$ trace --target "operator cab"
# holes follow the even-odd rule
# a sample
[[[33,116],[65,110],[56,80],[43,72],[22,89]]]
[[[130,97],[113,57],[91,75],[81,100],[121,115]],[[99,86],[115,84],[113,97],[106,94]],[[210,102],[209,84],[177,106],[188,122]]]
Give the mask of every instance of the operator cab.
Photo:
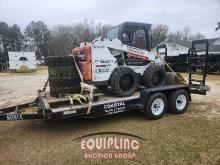
[[[114,27],[108,31],[106,37],[111,40],[115,39],[119,39],[123,44],[150,51],[151,49],[151,24],[142,23],[130,22],[125,22],[123,23],[118,25]]]

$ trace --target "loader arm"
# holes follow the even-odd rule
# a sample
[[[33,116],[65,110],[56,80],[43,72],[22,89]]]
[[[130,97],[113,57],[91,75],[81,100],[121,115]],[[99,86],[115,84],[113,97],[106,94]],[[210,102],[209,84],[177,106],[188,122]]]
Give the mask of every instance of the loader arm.
[[[145,50],[130,46],[123,44],[122,44],[120,40],[116,39],[112,40],[99,38],[92,42],[92,46],[96,48],[96,47],[100,47],[105,48],[116,50],[120,52],[124,52],[127,53],[128,56],[136,58],[142,59],[153,62],[161,62],[161,60],[152,52]]]

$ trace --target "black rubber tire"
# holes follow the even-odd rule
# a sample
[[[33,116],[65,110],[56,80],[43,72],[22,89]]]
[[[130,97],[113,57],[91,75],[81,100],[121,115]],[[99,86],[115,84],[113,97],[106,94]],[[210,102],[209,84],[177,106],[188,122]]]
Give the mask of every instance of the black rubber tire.
[[[138,85],[138,81],[137,76],[133,69],[126,67],[117,67],[113,72],[111,76],[110,83],[112,93],[116,95],[117,96],[124,97],[132,95],[137,89]],[[122,85],[123,83],[123,87]]]
[[[166,96],[162,93],[160,92],[156,92],[158,93],[154,93],[150,95],[146,101],[144,112],[144,115],[147,119],[154,120],[161,118],[163,116],[167,109],[167,100]],[[155,115],[153,111],[156,109],[152,109],[152,105],[157,98],[158,100],[158,98],[162,99],[164,104],[164,106],[161,112],[162,113],[156,114]]]
[[[49,67],[48,72],[49,70],[49,76],[52,77],[73,77],[78,76],[79,78],[79,75],[77,69],[76,70],[75,66],[68,66],[66,67]]]
[[[69,94],[80,93],[81,88],[80,83],[81,82],[80,77],[74,63],[73,57],[69,56],[51,56],[46,59],[46,62],[48,66],[49,77],[50,91],[50,95],[54,97],[59,97],[60,94]]]
[[[104,89],[108,88],[108,85],[96,85],[95,87],[101,90],[106,90]]]
[[[174,114],[180,114],[184,113],[187,109],[189,104],[189,94],[186,90],[182,89],[178,90],[176,90],[170,93],[168,97],[168,108],[169,112],[173,113]],[[181,95],[185,96],[185,105],[184,102],[184,101],[179,98],[180,99],[179,102],[180,100],[179,104],[182,104],[182,101],[185,106],[183,106],[183,108],[182,109],[178,109],[177,106],[177,102],[178,96],[179,96]]]
[[[142,83],[145,87],[150,88],[154,87],[163,86],[165,81],[165,73],[166,75],[165,68],[162,66],[157,66],[153,64],[149,64],[151,65],[145,70],[143,75],[142,78]]]
[[[46,63],[49,67],[53,67],[66,66],[74,66],[74,61],[72,56],[50,56],[46,58]]]
[[[59,97],[60,94],[75,94],[80,93],[80,85],[75,85],[77,86],[69,87],[51,87],[50,90],[50,95],[53,97]]]
[[[50,87],[71,87],[75,85],[76,84],[80,84],[81,81],[79,77],[50,77],[49,80]]]

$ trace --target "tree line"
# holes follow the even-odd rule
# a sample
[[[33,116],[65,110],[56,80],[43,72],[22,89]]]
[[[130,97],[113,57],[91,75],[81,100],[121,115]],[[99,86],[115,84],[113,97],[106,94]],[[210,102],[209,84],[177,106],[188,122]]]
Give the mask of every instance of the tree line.
[[[175,32],[169,32],[169,27],[166,25],[159,24],[161,25],[157,25],[153,28],[152,29],[152,39],[153,47],[155,47],[162,42],[167,41],[165,42],[183,43],[192,42],[194,40],[198,40],[205,39],[205,35],[198,33],[192,34],[189,26],[185,26],[182,30],[178,30]]]
[[[35,48],[34,50],[37,56],[37,59],[41,59],[43,55],[43,57],[55,55],[66,55],[70,53],[72,48],[76,47],[80,43],[84,41],[90,42],[94,39],[99,36],[103,36],[107,30],[113,27],[109,24],[96,23],[93,21],[89,21],[85,20],[85,21],[70,25],[58,25],[49,30],[46,24],[41,21],[34,22],[34,21],[27,25],[23,31],[21,29],[18,25],[15,24],[11,26],[4,22],[0,22],[0,52],[2,52],[1,48],[8,51],[19,51],[23,50],[24,51],[30,49],[33,51],[33,47]]]
[[[96,23],[94,21],[88,22],[90,21],[85,21],[83,22],[78,23],[71,25],[58,25],[51,29],[49,45],[49,54],[52,55],[62,55],[69,54],[71,49],[77,46],[78,46],[79,43],[84,42],[90,42],[96,38],[97,37],[105,35],[105,32],[112,28],[112,25],[108,24]]]
[[[84,20],[85,21],[77,23],[70,25],[58,25],[50,29],[48,29],[47,25],[41,21],[34,22],[34,21],[27,25],[23,31],[21,29],[18,25],[15,24],[11,26],[4,22],[0,22],[0,43],[5,50],[16,51],[20,51],[25,49],[32,44],[39,60],[43,55],[43,57],[55,55],[66,55],[70,53],[72,48],[76,47],[80,43],[84,41],[90,42],[94,39],[99,36],[104,36],[109,29],[113,27],[113,25],[109,24],[95,23],[97,22]],[[161,25],[152,26],[152,47],[156,46],[160,43],[165,41],[170,42],[180,42],[182,43],[205,38],[205,36],[200,33],[192,34],[189,26],[184,27],[182,30],[178,30],[175,32],[170,32],[168,25]],[[216,29],[216,30],[220,29],[220,23]]]

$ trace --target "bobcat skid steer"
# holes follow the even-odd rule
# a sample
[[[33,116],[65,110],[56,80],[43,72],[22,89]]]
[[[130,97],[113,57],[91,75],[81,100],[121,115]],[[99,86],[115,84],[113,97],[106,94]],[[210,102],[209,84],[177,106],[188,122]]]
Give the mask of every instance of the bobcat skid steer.
[[[84,81],[94,84],[96,87],[101,88],[105,87],[110,86],[113,93],[119,96],[128,96],[133,94],[136,90],[139,84],[143,85],[147,87],[152,87],[159,86],[163,85],[165,77],[165,70],[162,61],[151,51],[151,37],[150,33],[151,25],[149,24],[129,22],[126,22],[115,27],[108,31],[106,37],[100,37],[96,39],[90,43],[82,43],[79,48],[72,49],[73,54],[82,72]]]
[[[77,75],[76,66],[80,71],[83,78],[83,82],[94,85],[98,88],[105,88],[109,86],[111,87],[111,91],[114,95],[123,97],[132,95],[137,89],[140,84],[148,88],[160,86],[164,85],[166,72],[165,71],[165,66],[162,60],[155,53],[151,52],[151,24],[129,22],[125,22],[109,30],[105,37],[100,37],[89,43],[85,42],[80,44],[80,47],[74,48],[72,51],[72,57],[59,57],[48,59],[49,71],[49,82],[51,87],[51,95],[58,95],[58,93],[69,93],[78,91],[80,80],[79,75]],[[54,67],[56,68],[54,72]]]

